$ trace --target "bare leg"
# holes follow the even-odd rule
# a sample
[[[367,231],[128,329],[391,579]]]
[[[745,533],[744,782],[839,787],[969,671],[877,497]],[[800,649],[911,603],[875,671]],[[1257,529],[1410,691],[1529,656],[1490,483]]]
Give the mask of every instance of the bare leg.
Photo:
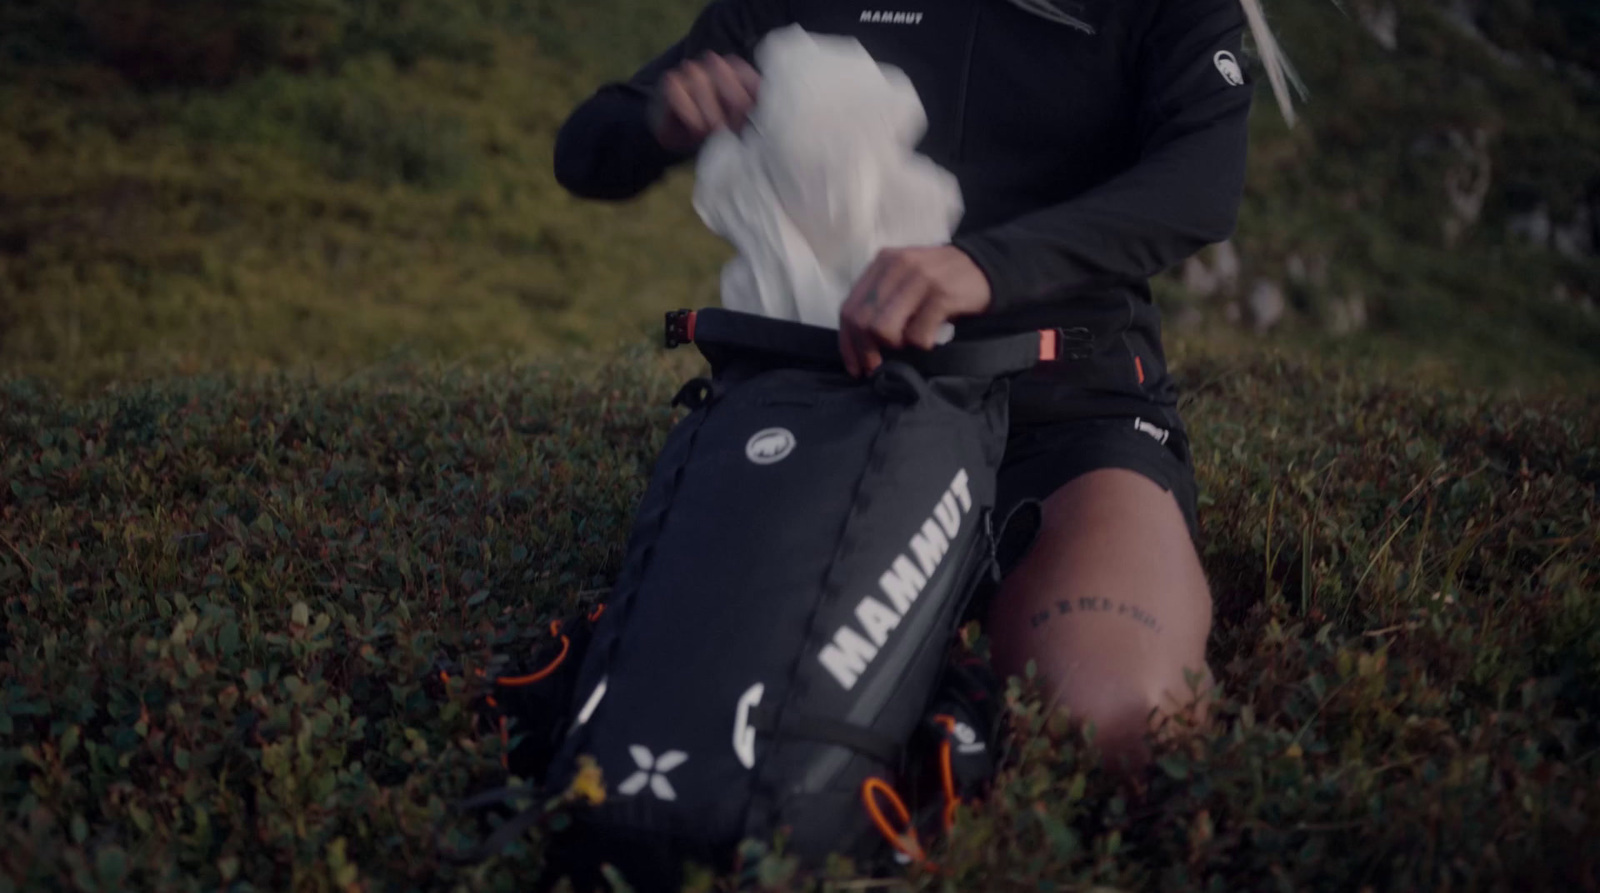
[[[1045,687],[1074,718],[1094,724],[1096,744],[1115,768],[1131,770],[1149,761],[1143,738],[1154,720],[1186,710],[1197,702],[1189,677],[1199,673],[1202,692],[1212,684],[1204,653],[1211,627],[1212,603],[1204,573],[1175,497],[1142,475],[1120,469],[1103,469],[1074,479],[1045,500],[1040,537],[992,602],[988,628],[996,670],[1005,675],[1020,675],[1031,658]]]

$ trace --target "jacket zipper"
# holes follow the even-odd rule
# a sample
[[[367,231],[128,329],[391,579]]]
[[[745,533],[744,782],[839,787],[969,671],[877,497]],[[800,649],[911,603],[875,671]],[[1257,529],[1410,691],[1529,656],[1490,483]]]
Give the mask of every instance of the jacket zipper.
[[[983,0],[976,0],[972,5],[972,10],[960,88],[956,121],[957,130],[954,157],[957,161],[964,160],[964,149],[966,125],[968,92],[977,33]]]

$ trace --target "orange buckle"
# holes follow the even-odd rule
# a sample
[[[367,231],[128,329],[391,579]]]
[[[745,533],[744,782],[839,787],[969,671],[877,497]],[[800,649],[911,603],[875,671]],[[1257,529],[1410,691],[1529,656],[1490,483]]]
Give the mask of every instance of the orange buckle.
[[[1060,355],[1060,332],[1056,329],[1040,330],[1040,350],[1039,361],[1044,362],[1055,361]]]
[[[694,341],[697,311],[684,309],[667,312],[665,316],[665,345],[669,350]]]

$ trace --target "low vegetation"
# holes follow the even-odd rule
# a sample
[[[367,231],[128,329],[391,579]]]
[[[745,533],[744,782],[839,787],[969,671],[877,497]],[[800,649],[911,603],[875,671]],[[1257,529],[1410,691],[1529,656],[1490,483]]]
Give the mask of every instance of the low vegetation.
[[[422,679],[441,652],[471,664],[605,591],[650,460],[673,418],[666,399],[692,364],[636,351],[603,365],[550,363],[472,372],[399,365],[327,382],[289,377],[199,378],[121,389],[81,402],[14,380],[0,392],[0,587],[7,593],[0,670],[0,802],[5,802],[0,889],[521,889],[541,864],[537,836],[471,870],[442,862],[435,833],[450,804],[494,779],[499,743],[474,734],[463,699],[430,697]],[[1165,749],[1150,777],[1119,785],[1103,773],[1084,739],[1017,689],[1011,764],[991,801],[966,814],[937,861],[945,875],[911,877],[917,889],[1493,889],[1588,888],[1600,877],[1593,840],[1600,787],[1600,535],[1600,422],[1584,398],[1475,392],[1346,362],[1288,359],[1276,351],[1203,342],[1178,349],[1204,494],[1205,562],[1219,597],[1213,660],[1226,691],[1211,732]],[[782,858],[753,850],[748,882],[764,889],[803,889]]]

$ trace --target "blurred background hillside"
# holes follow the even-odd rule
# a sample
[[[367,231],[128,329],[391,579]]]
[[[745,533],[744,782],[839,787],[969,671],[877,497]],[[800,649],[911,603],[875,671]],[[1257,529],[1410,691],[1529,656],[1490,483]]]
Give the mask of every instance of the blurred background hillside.
[[[715,302],[717,273],[729,249],[702,226],[688,205],[688,171],[642,201],[618,207],[579,203],[562,193],[551,177],[551,140],[568,110],[604,80],[624,75],[683,31],[701,0],[0,0],[0,371],[44,376],[72,388],[145,375],[299,367],[346,371],[400,352],[446,359],[607,347],[653,334],[664,308]],[[1585,0],[1299,0],[1269,0],[1276,30],[1312,91],[1297,128],[1287,129],[1263,83],[1255,114],[1251,181],[1238,235],[1158,283],[1171,328],[1197,336],[1280,338],[1389,357],[1429,357],[1489,381],[1594,381],[1600,356],[1600,4]]]

